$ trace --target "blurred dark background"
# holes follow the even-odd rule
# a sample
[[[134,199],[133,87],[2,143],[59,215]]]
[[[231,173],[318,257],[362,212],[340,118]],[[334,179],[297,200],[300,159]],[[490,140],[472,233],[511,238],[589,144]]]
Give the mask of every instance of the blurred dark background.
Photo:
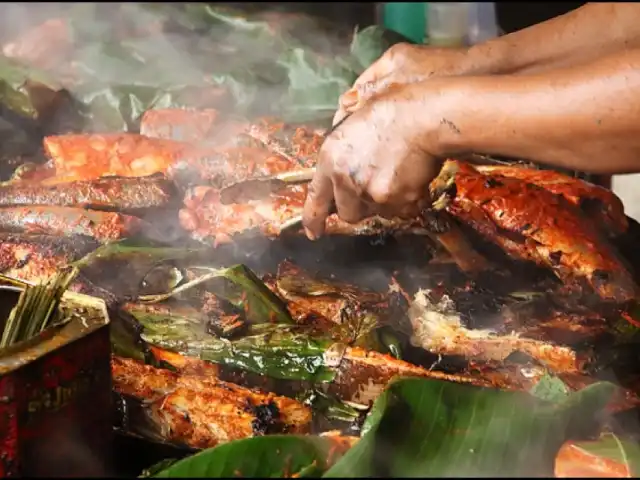
[[[357,25],[366,26],[375,22],[376,16],[376,2],[370,2],[247,2],[234,2],[227,4],[238,7],[243,4],[251,10],[280,10],[298,12],[303,12],[326,19],[336,26],[349,27]],[[515,31],[568,12],[584,4],[569,2],[496,2],[499,25],[507,33]],[[0,39],[11,38],[26,24],[36,24],[49,17],[59,15],[66,8],[70,8],[73,3],[29,3],[29,9],[24,8],[28,5],[10,2],[2,2],[0,6],[0,19],[7,19],[11,15],[12,20],[4,24],[0,35]],[[104,2],[101,7],[108,10],[110,2]],[[223,4],[228,2],[217,2]]]
[[[320,16],[338,24],[345,24],[366,26],[375,22],[375,2],[311,2],[307,3],[299,2],[283,3],[279,2],[251,3],[259,9],[285,9],[289,11],[298,11]],[[508,33],[524,28],[568,12],[584,4],[585,2],[497,2],[496,6],[499,24],[504,31]]]

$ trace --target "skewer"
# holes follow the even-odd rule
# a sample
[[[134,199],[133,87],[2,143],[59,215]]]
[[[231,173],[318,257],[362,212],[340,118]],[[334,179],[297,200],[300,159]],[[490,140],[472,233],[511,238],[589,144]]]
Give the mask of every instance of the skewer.
[[[274,175],[240,181],[223,188],[220,191],[220,197],[221,203],[225,205],[229,204],[238,203],[242,201],[257,200],[261,199],[280,190],[288,185],[293,185],[303,183],[307,183],[311,181],[315,172],[315,167],[305,169],[285,172]],[[325,133],[324,138],[325,139],[346,121],[352,115],[350,114],[334,125]]]

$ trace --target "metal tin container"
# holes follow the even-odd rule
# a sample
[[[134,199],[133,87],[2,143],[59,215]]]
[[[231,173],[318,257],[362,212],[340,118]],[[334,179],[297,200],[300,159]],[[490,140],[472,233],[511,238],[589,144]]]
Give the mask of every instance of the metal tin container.
[[[111,461],[112,430],[109,319],[105,304],[102,300],[68,291],[63,298],[62,307],[71,317],[71,321],[59,327],[46,330],[36,338],[15,345],[0,352],[0,476],[104,476]],[[0,284],[0,318],[6,319],[19,297],[20,290]]]

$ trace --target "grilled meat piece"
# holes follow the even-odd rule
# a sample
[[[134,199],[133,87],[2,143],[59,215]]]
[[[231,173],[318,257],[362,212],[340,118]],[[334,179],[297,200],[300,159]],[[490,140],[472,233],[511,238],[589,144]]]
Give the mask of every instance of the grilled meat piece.
[[[294,163],[297,163],[299,168],[308,168],[315,167],[317,156],[325,137],[325,132],[320,130],[315,130],[305,127],[288,125],[276,119],[266,118],[249,125],[247,134],[263,143],[269,150],[280,155]]]
[[[449,296],[445,295],[432,297],[432,292],[421,290],[416,294],[409,310],[409,318],[413,327],[412,344],[436,354],[460,356],[481,362],[502,362],[515,352],[521,352],[542,363],[555,372],[576,372],[582,369],[585,358],[579,355],[571,345],[578,345],[587,340],[593,340],[606,331],[607,323],[603,318],[594,313],[593,318],[568,314],[551,315],[545,319],[531,319],[533,326],[519,325],[512,319],[500,317],[504,322],[493,328],[467,328],[460,314]]]
[[[61,268],[89,253],[99,246],[99,243],[87,238],[79,237],[72,238],[42,235],[0,233],[0,272],[5,275],[34,283],[45,282]]]
[[[148,403],[147,414],[167,441],[184,444],[196,448],[209,448],[229,441],[272,433],[305,433],[309,430],[312,416],[309,408],[292,399],[263,393],[219,380],[209,375],[178,374],[139,363],[130,359],[112,357],[112,372],[114,387],[117,392],[129,395]]]
[[[449,159],[431,186],[433,198],[440,199],[449,192],[451,197],[446,202],[446,209],[457,218],[472,227],[487,239],[498,244],[509,254],[518,259],[528,260],[552,269],[557,276],[567,282],[584,279],[605,300],[621,303],[634,300],[637,288],[631,276],[612,246],[602,236],[595,226],[573,205],[560,196],[552,193],[545,189],[517,178],[484,175],[470,165]]]
[[[602,226],[602,230],[609,235],[615,236],[624,233],[628,227],[628,222],[622,202],[613,192],[605,188],[592,184],[581,179],[572,177],[555,171],[530,169],[517,166],[489,165],[482,165],[475,168],[486,175],[497,176],[503,176],[520,179],[543,188],[555,194],[561,195],[571,203],[577,206],[590,218],[594,218]]]
[[[597,442],[586,442],[582,445],[573,441],[567,441],[562,446],[556,455],[555,462],[554,473],[556,478],[630,478],[634,476],[630,468],[625,460],[616,460],[614,456],[608,455],[608,449],[606,450]],[[615,437],[611,436],[612,444],[616,444],[616,448],[621,448],[616,443]],[[604,450],[604,455],[597,453]]]
[[[378,351],[399,354],[399,343],[394,333],[410,331],[406,315],[408,305],[401,293],[394,291],[380,293],[339,282],[332,282],[312,278],[309,274],[291,262],[285,261],[279,265],[277,276],[272,285],[266,284],[287,301],[287,307],[292,316],[300,323],[317,326],[331,332],[335,340],[354,346],[366,347]]]
[[[375,400],[391,380],[397,377],[423,377],[487,387],[493,386],[491,381],[478,376],[463,374],[452,374],[426,369],[381,353],[357,347],[348,347],[344,349],[329,350],[325,356],[325,362],[328,364],[337,363],[335,380],[328,385],[329,392],[344,400],[366,405]]]
[[[72,181],[91,180],[106,176],[143,177],[159,173],[166,173],[169,167],[179,159],[189,155],[189,144],[159,139],[153,139],[140,135],[124,133],[114,134],[75,134],[45,137],[44,142],[45,151],[50,158],[56,175],[55,179],[48,179],[48,183],[59,183]]]
[[[140,125],[140,134],[149,137],[195,143],[200,143],[215,138],[219,120],[219,111],[212,109],[193,110],[181,109],[154,109],[145,111],[142,117]]]
[[[307,316],[321,316],[337,324],[343,323],[348,310],[366,310],[368,306],[379,311],[392,309],[390,295],[364,290],[351,285],[335,282],[330,283],[326,281],[314,279],[300,267],[289,261],[284,261],[279,265],[275,284],[272,288],[288,302],[293,302],[298,308],[308,311]]]
[[[187,357],[175,352],[158,348],[160,347],[150,346],[150,350],[156,359],[164,362],[176,369],[182,374],[189,374],[197,376],[206,376],[214,378],[219,377],[220,370],[218,365],[203,361],[197,358]]]
[[[84,235],[102,242],[136,236],[141,234],[154,238],[159,238],[150,225],[136,217],[113,212],[105,212],[68,207],[29,206],[31,207],[14,207],[0,208],[0,228],[9,231],[32,233],[41,233],[64,236]]]
[[[164,173],[171,178],[199,184],[209,184],[219,187],[256,176],[269,175],[292,169],[296,167],[292,162],[272,152],[260,145],[240,145],[222,147],[202,146],[194,146],[184,142],[149,137],[135,134],[124,133],[120,134],[65,135],[45,137],[44,142],[45,150],[51,160],[55,177],[46,178],[42,183],[58,183],[83,180],[91,180],[106,176],[142,177],[160,173]]]
[[[218,111],[211,109],[194,110],[176,109],[161,109],[146,111],[141,120],[140,133],[150,137],[196,143],[205,143],[220,147],[229,147],[246,141],[247,136],[254,139],[272,153],[281,156],[298,167],[306,168],[315,166],[316,156],[324,139],[324,132],[306,127],[289,125],[277,119],[263,118],[253,122],[231,118],[221,119]]]
[[[229,242],[234,235],[255,230],[268,237],[276,237],[280,235],[282,227],[289,221],[301,215],[307,190],[307,185],[294,185],[261,200],[254,200],[241,204],[222,205],[218,190],[210,187],[197,187],[189,191],[184,200],[185,208],[180,211],[180,220],[182,227],[191,232],[193,237],[202,241],[212,241],[217,244]],[[327,221],[327,234],[362,235],[372,235],[392,232],[406,229],[411,232],[414,226],[410,223],[374,217],[362,221],[356,224],[348,224],[332,214]],[[421,233],[425,229],[418,229]]]
[[[135,178],[119,178],[107,177],[96,180],[73,182],[62,184],[46,186],[31,182],[24,182],[14,183],[8,186],[0,187],[0,206],[25,206],[46,205],[50,206],[90,208],[102,210],[119,210],[130,211],[149,208],[165,207],[171,202],[174,191],[173,183],[160,176]]]

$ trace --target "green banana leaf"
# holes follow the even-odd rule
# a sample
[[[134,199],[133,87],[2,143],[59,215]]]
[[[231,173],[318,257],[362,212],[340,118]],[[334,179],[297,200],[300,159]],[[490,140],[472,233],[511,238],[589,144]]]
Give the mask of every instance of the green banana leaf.
[[[176,295],[206,284],[207,290],[230,303],[243,312],[246,320],[251,323],[277,323],[290,324],[294,323],[285,305],[250,269],[243,265],[236,265],[228,268],[217,268],[189,266],[186,270],[199,271],[200,275],[193,280],[178,286],[165,293],[140,296],[139,300],[144,302],[155,303],[163,301]]]
[[[560,403],[565,400],[570,393],[569,389],[562,380],[549,374],[545,374],[530,390],[529,393],[539,399],[554,403]]]
[[[397,477],[479,476],[484,477],[510,477],[553,476],[555,457],[563,443],[572,437],[574,430],[606,405],[614,392],[615,386],[605,382],[597,383],[569,396],[560,405],[539,400],[527,393],[486,389],[428,379],[407,378],[394,381],[376,401],[363,429],[362,439],[324,476],[346,478],[380,476]]]
[[[145,478],[152,477],[161,472],[162,472],[172,465],[176,463],[179,459],[169,458],[168,459],[164,459],[149,467],[144,469],[141,473],[138,478]]]
[[[23,116],[34,120],[46,113],[53,104],[56,97],[63,89],[62,85],[53,79],[49,74],[27,66],[19,62],[0,55],[0,104],[6,108]]]
[[[119,299],[132,299],[139,298],[142,302],[156,303],[193,291],[197,295],[203,288],[244,311],[244,318],[251,323],[278,323],[293,324],[294,322],[282,301],[249,269],[242,264],[226,268],[218,268],[208,265],[201,265],[210,258],[211,251],[204,249],[190,249],[148,246],[142,246],[126,241],[104,245],[73,264],[79,268],[83,278],[95,285],[112,293]],[[196,280],[185,281],[186,270],[195,272]],[[111,271],[118,274],[104,274]]]
[[[238,477],[249,478],[318,477],[341,455],[331,454],[334,449],[334,442],[328,438],[309,436],[285,435],[269,435],[269,436],[249,438],[228,443],[209,449],[177,462],[153,476],[157,478],[227,478]]]
[[[390,354],[397,358],[402,356],[401,338],[397,330],[402,330],[402,317],[406,317],[406,312],[395,308],[390,295],[363,290],[353,286],[339,283],[333,283],[327,280],[315,278],[307,272],[292,264],[280,267],[277,278],[277,287],[286,299],[295,302],[302,298],[305,304],[315,298],[327,301],[344,302],[340,312],[341,321],[332,328],[333,338],[350,345]]]
[[[330,421],[336,421],[345,422],[352,424],[360,419],[364,413],[368,410],[367,406],[354,404],[345,402],[335,397],[314,389],[303,392],[303,395],[298,396],[298,400],[312,408],[315,416],[321,415]]]
[[[389,351],[396,356],[400,357],[400,346],[394,332],[387,331],[384,327],[372,331],[364,328],[357,333],[361,336],[352,337],[353,332],[342,325],[337,325],[329,330],[320,330],[314,325],[288,325],[284,322],[255,322],[249,325],[239,338],[224,339],[210,334],[205,323],[198,317],[186,315],[180,311],[151,312],[142,306],[128,309],[144,329],[141,335],[146,342],[189,356],[275,378],[288,380],[331,381],[335,376],[334,365],[327,365],[324,358],[329,348],[339,345],[357,345],[385,352]]]
[[[197,259],[203,254],[205,250],[182,248],[176,248],[149,246],[143,246],[125,240],[104,245],[73,263],[73,265],[78,267],[83,278],[87,281],[111,293],[117,298],[133,298],[139,295],[144,286],[147,276],[151,273],[157,274],[157,268],[165,268],[170,271],[174,271],[178,262],[187,262],[191,259]],[[173,286],[170,282],[168,285],[159,285],[154,288],[164,290]]]
[[[139,4],[133,5],[121,4],[120,13],[107,20],[95,5],[76,5],[69,9],[71,23],[78,47],[74,52],[74,75],[78,78],[69,89],[84,106],[83,111],[91,129],[137,130],[142,112],[153,108],[220,107],[215,102],[204,105],[201,98],[187,99],[181,92],[195,88],[227,86],[236,105],[234,112],[248,115],[276,114],[291,122],[330,121],[340,96],[366,67],[394,43],[401,41],[379,26],[373,26],[354,32],[350,48],[328,28],[320,29],[315,20],[303,15],[289,15],[279,22],[267,19],[266,15],[249,15],[238,9],[208,4]],[[50,85],[50,79],[29,70],[25,71],[0,64],[0,81],[11,87],[3,93],[12,108],[34,115],[34,110],[19,89],[26,78]],[[120,22],[140,25],[167,24],[181,27],[174,33],[168,28],[122,39]]]
[[[373,25],[361,30],[356,28],[350,48],[350,53],[353,59],[357,62],[356,71],[359,75],[361,73],[372,64],[394,43],[388,39],[386,35],[387,31],[382,27],[378,25]]]
[[[120,311],[110,311],[110,317],[111,321],[110,328],[110,341],[113,354],[121,357],[134,359],[144,364],[150,356],[148,347],[140,337],[140,333],[135,329],[135,325],[131,325],[126,316]]]
[[[287,380],[306,380],[316,382],[329,382],[335,377],[335,371],[329,366],[325,365],[324,354],[335,342],[331,339],[309,328],[274,324],[252,325],[245,336],[233,340],[222,339],[208,334],[203,326],[166,317],[153,319],[148,316],[138,318],[145,331],[140,335],[148,343],[189,356],[255,373],[273,378]]]

